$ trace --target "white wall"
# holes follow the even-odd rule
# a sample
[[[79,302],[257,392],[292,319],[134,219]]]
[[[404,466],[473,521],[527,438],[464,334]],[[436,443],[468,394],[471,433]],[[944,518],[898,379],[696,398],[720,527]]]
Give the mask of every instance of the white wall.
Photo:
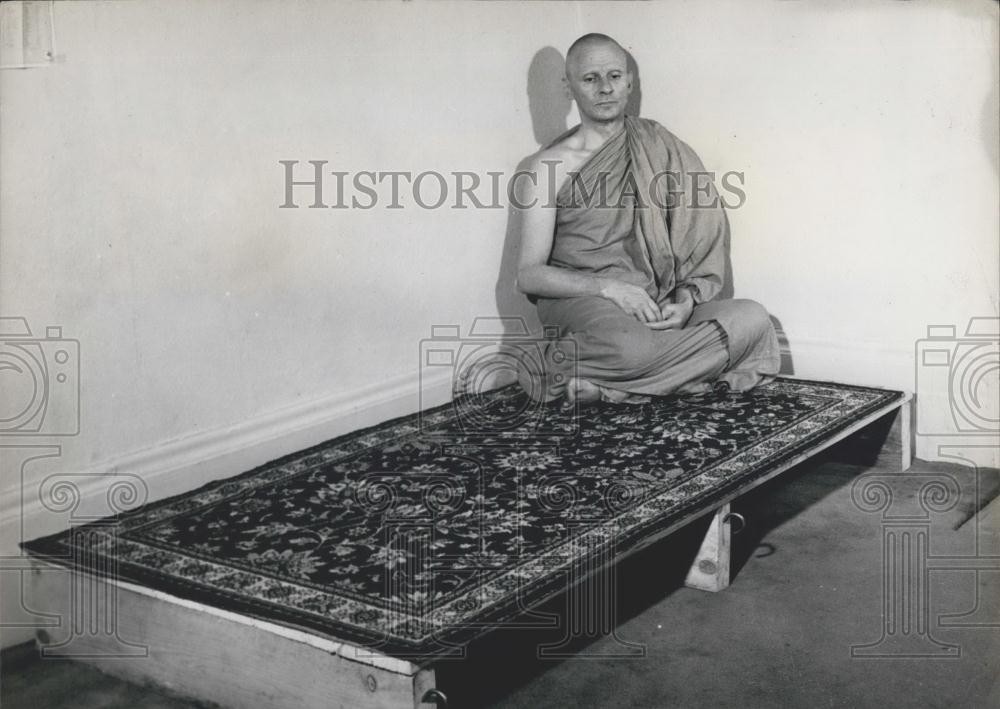
[[[748,201],[731,215],[736,296],[757,298],[769,307],[787,334],[797,375],[914,389],[914,345],[931,323],[964,326],[970,316],[997,316],[997,5],[990,2],[547,4],[195,2],[56,2],[57,59],[49,68],[0,71],[0,313],[27,318],[36,331],[53,324],[80,341],[81,435],[59,439],[59,456],[21,466],[19,451],[5,450],[3,554],[16,554],[21,476],[30,502],[48,474],[127,472],[146,478],[153,498],[239,470],[301,445],[415,406],[419,343],[435,324],[464,324],[497,312],[496,278],[512,233],[504,210],[284,210],[282,159],[330,160],[329,170],[510,171],[560,124],[559,102],[538,108],[548,65],[583,31],[604,31],[621,39],[639,63],[643,115],[658,119],[696,148],[710,169],[745,171]],[[28,537],[64,526],[66,515],[31,513],[25,523]],[[949,407],[940,388],[925,393],[943,417]],[[509,289],[498,289],[505,311],[512,301]],[[14,613],[4,592],[3,621]]]

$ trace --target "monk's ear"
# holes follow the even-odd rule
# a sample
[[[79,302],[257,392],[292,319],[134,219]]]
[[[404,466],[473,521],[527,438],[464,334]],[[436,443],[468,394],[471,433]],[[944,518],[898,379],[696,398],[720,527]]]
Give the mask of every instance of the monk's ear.
[[[565,95],[568,100],[573,101],[574,97],[567,79],[564,75],[561,80],[562,85],[563,89]]]

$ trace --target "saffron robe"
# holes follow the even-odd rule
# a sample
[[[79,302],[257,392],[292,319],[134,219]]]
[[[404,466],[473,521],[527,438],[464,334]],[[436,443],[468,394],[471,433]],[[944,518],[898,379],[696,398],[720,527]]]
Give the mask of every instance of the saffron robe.
[[[521,372],[521,384],[532,397],[549,400],[562,395],[569,377],[584,378],[598,385],[604,400],[630,401],[634,396],[706,391],[718,380],[741,392],[773,378],[780,369],[780,352],[776,334],[766,309],[752,300],[715,300],[724,283],[729,225],[719,197],[694,151],[655,121],[626,115],[624,129],[608,140],[563,184],[556,195],[557,218],[549,265],[621,280],[642,287],[658,305],[675,302],[678,286],[692,290],[696,305],[685,328],[655,331],[606,299],[596,296],[536,299],[539,319],[558,336],[547,344],[544,368]]]

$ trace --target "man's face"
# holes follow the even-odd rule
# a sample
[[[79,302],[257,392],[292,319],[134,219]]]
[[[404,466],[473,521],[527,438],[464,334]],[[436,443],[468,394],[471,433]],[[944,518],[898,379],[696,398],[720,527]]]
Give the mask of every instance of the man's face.
[[[567,61],[567,83],[581,115],[595,122],[603,123],[617,120],[624,114],[631,87],[631,76],[627,71],[626,54],[616,45],[604,42],[585,45],[574,51]]]

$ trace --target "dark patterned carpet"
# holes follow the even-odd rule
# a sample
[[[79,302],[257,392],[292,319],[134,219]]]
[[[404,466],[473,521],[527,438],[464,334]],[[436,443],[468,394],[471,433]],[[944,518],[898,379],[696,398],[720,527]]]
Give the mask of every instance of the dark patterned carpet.
[[[780,378],[751,392],[655,398],[644,404],[599,404],[574,413],[535,403],[509,387],[349,434],[226,480],[95,523],[25,544],[27,551],[63,562],[105,566],[113,556],[121,577],[183,597],[281,623],[312,629],[399,656],[440,652],[505,622],[565,585],[582,562],[610,558],[755,479],[877,409],[901,398],[901,392]]]

